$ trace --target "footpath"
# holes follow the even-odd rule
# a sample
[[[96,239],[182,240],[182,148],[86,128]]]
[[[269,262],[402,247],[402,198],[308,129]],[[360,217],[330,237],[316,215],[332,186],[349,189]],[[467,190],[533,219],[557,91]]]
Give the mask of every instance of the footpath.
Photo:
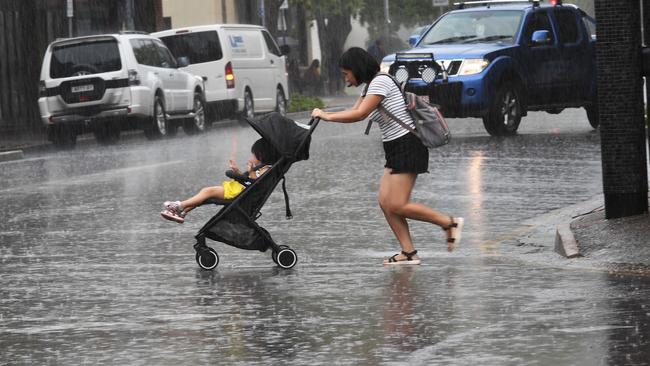
[[[495,242],[508,242],[519,248],[520,257],[524,260],[548,262],[550,258],[551,265],[563,268],[577,268],[632,275],[650,276],[650,218],[649,214],[617,219],[605,219],[603,198],[602,194],[580,203],[558,209],[538,217],[529,219],[522,223],[522,228],[495,240]],[[44,134],[35,133],[18,135],[0,134],[0,162],[22,159],[25,154],[55,150]],[[351,106],[358,97],[345,95],[322,98],[328,110],[338,110]],[[287,114],[289,118],[296,119],[309,118],[310,111]],[[95,139],[91,136],[80,138],[79,143],[91,142]],[[218,124],[235,123],[233,120],[219,120]],[[135,132],[131,135],[125,134],[124,138],[140,135]]]

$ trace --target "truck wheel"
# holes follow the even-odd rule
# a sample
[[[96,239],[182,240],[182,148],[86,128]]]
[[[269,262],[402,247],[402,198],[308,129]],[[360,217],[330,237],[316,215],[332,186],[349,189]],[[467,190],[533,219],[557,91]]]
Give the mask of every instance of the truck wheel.
[[[93,133],[98,143],[104,145],[109,145],[117,143],[119,141],[120,133],[120,125],[117,123],[104,123],[94,128]]]
[[[160,96],[156,95],[154,101],[153,115],[150,121],[144,130],[145,135],[149,140],[158,139],[169,136],[173,134],[171,124],[167,121],[164,105]]]
[[[182,127],[186,134],[191,135],[198,134],[203,132],[207,129],[206,114],[205,101],[200,93],[194,93],[193,113],[196,115],[194,117],[185,121],[184,122]]]
[[[593,104],[595,105],[587,106],[585,108],[590,125],[596,130],[599,126],[599,116],[598,109],[597,105]]]
[[[483,117],[484,126],[487,132],[493,136],[506,136],[516,134],[519,124],[520,124],[523,112],[521,104],[520,92],[514,83],[508,82],[502,85],[498,90],[490,108],[487,116]]]
[[[48,131],[48,137],[55,147],[60,150],[74,149],[76,144],[77,136],[76,132],[71,128],[64,126],[51,126]]]
[[[287,102],[284,93],[281,88],[277,88],[276,95],[276,112],[277,112],[283,116],[285,116],[287,111]]]
[[[249,89],[246,89],[244,95],[244,108],[242,114],[243,118],[254,118],[254,104],[252,94]]]

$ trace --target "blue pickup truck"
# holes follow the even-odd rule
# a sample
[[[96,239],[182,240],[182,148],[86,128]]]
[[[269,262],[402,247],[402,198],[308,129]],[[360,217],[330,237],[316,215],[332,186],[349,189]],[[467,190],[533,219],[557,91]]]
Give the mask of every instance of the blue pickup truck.
[[[591,127],[598,128],[596,93],[595,36],[595,21],[576,6],[569,4],[542,4],[538,1],[498,1],[459,2],[458,8],[440,16],[419,39],[414,48],[384,57],[381,64],[382,71],[389,72],[406,83],[406,89],[421,95],[428,95],[432,102],[440,105],[446,117],[478,117],[483,119],[484,127],[491,136],[515,135],[522,118],[529,111],[543,111],[556,114],[567,108],[585,108]]]

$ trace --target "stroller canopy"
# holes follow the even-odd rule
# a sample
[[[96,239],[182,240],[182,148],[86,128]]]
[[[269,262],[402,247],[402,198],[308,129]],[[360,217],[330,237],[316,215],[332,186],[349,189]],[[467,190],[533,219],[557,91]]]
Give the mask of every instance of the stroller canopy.
[[[276,112],[274,112],[256,120],[246,118],[246,120],[262,137],[266,139],[279,151],[282,156],[294,161],[307,160],[309,157],[309,148],[311,137],[309,127],[300,125]]]

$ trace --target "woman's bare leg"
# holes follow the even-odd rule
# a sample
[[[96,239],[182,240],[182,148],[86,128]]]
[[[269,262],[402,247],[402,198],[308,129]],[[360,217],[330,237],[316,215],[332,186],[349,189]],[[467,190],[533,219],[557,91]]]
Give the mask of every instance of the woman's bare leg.
[[[224,199],[224,190],[222,186],[203,187],[197,194],[190,198],[181,202],[181,207],[186,213],[192,210],[201,204],[207,199],[211,198]]]
[[[417,175],[412,173],[394,174],[390,174],[390,169],[385,169],[380,182],[379,199],[380,206],[391,228],[399,241],[403,251],[411,253],[414,249],[406,219],[411,219],[433,223],[443,228],[447,228],[452,223],[450,217],[422,204],[410,202],[411,192],[416,180]],[[401,260],[405,257],[400,254],[396,259]]]

